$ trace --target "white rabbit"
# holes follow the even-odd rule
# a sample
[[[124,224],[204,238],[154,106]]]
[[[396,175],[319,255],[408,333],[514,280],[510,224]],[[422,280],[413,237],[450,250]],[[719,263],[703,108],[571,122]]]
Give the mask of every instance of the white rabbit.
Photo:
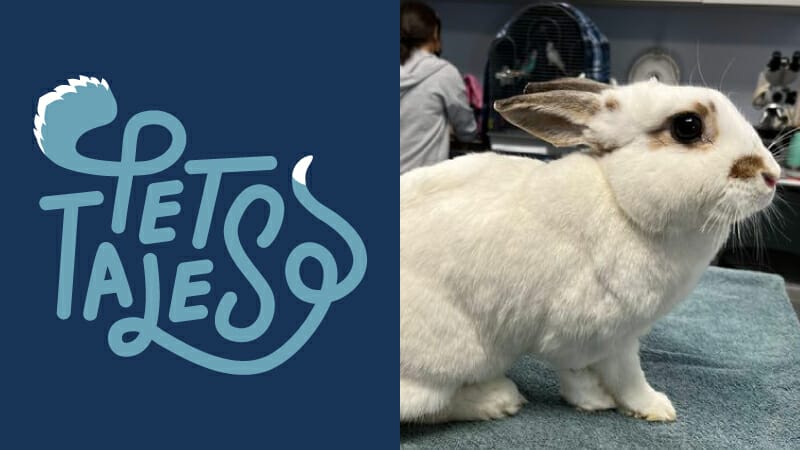
[[[504,373],[522,354],[532,354],[557,368],[563,398],[584,411],[617,408],[627,414],[653,421],[674,421],[677,415],[668,397],[652,388],[646,380],[638,357],[638,338],[689,293],[728,236],[731,225],[752,215],[772,202],[780,168],[753,129],[724,95],[708,88],[668,86],[652,81],[615,88],[589,80],[568,79],[529,84],[523,95],[495,102],[495,108],[510,122],[555,145],[584,145],[592,149],[548,163],[488,153],[467,156],[410,172],[400,177],[400,420],[431,422],[498,418],[516,413],[525,400]]]

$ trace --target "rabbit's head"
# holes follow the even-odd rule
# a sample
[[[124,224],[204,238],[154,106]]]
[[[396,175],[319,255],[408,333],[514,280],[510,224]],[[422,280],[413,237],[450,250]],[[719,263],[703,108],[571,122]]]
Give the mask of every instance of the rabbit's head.
[[[780,174],[780,168],[753,128],[727,98],[716,90],[697,87],[663,85],[655,80],[616,87],[584,79],[563,79],[541,83],[530,83],[521,95],[495,102],[494,108],[510,122],[536,136],[557,146],[587,146],[596,157],[621,210],[642,228],[651,231],[719,226],[726,231],[728,225],[746,218],[769,205],[775,194],[775,186]]]

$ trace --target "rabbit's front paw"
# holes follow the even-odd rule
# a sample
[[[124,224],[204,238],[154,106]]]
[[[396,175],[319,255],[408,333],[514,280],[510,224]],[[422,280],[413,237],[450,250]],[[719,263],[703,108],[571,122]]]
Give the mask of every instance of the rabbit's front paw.
[[[628,399],[620,409],[623,413],[631,416],[649,421],[676,421],[676,412],[670,400],[665,394],[653,390],[641,396],[632,399]]]
[[[605,390],[596,374],[590,370],[585,369],[568,369],[560,371],[560,393],[565,400],[579,409],[585,411],[600,411],[615,408],[617,405],[612,396]]]
[[[576,397],[564,397],[567,401],[581,411],[599,411],[611,409],[617,407],[615,400],[609,395],[601,390],[581,393]]]
[[[448,419],[465,421],[474,420],[490,420],[515,415],[527,401],[519,392],[516,386],[510,379],[503,377],[492,381],[465,386],[458,391],[453,398],[447,412]]]

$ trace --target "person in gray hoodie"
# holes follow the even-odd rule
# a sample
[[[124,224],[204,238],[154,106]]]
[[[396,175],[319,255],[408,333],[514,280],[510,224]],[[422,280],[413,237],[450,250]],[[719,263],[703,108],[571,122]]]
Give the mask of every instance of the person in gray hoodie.
[[[447,159],[449,155],[449,123],[456,138],[462,141],[468,140],[475,136],[477,128],[473,111],[468,102],[465,84],[459,72],[452,64],[438,57],[441,50],[440,32],[441,23],[435,12],[427,5],[415,2],[401,3],[400,39],[400,174],[415,168],[433,164]]]

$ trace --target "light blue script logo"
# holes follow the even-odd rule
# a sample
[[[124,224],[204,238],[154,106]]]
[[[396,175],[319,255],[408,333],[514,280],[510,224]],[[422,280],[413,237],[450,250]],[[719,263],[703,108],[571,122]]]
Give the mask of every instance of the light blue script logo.
[[[350,272],[340,280],[336,262],[331,252],[318,243],[304,242],[293,248],[285,262],[285,278],[292,293],[299,299],[312,305],[311,311],[291,337],[272,353],[254,360],[234,360],[207,353],[169,334],[158,326],[160,305],[158,259],[154,253],[146,253],[143,258],[145,277],[145,305],[143,317],[126,317],[115,322],[108,331],[108,345],[120,357],[139,356],[152,342],[195,364],[222,373],[241,375],[264,373],[280,365],[301,349],[320,325],[332,303],[348,295],[359,285],[365,273],[367,262],[366,248],[359,235],[347,221],[318,201],[308,189],[305,178],[313,157],[307,155],[295,164],[292,174],[292,190],[299,203],[315,217],[332,228],[348,245],[353,261]],[[110,124],[117,116],[116,100],[106,80],[82,76],[58,87],[39,98],[34,133],[39,147],[46,157],[59,166],[78,173],[117,178],[110,228],[116,234],[125,233],[133,177],[156,174],[170,167],[182,156],[186,143],[186,132],[178,118],[166,112],[156,110],[140,112],[130,118],[124,128],[120,160],[93,159],[80,154],[76,148],[78,140],[88,131]],[[255,183],[240,192],[225,215],[223,230],[225,245],[233,262],[258,295],[260,313],[250,325],[243,327],[232,325],[230,318],[237,301],[237,294],[229,291],[221,297],[214,315],[215,330],[226,340],[238,343],[250,342],[262,336],[271,325],[275,309],[275,297],[269,284],[246,254],[238,234],[239,225],[248,206],[259,200],[269,204],[269,218],[255,241],[260,248],[268,248],[277,237],[284,219],[284,199],[273,187]],[[100,205],[105,201],[102,191],[90,191],[42,196],[39,203],[43,211],[59,210],[63,215],[56,314],[60,319],[68,319],[72,313],[73,285],[79,213],[81,208]],[[189,160],[184,166],[186,174],[204,176],[204,186],[191,244],[197,249],[205,248],[223,174],[273,170],[278,163],[273,156]],[[101,242],[95,254],[83,308],[83,318],[89,322],[97,318],[101,296],[114,293],[121,307],[130,307],[134,300],[119,254],[111,242]],[[209,294],[211,288],[207,281],[192,280],[192,276],[207,275],[213,271],[214,263],[207,258],[178,263],[168,314],[172,323],[200,320],[208,316],[208,308],[202,305],[186,306],[187,298]],[[177,234],[172,227],[156,227],[157,219],[179,214],[181,207],[177,201],[162,201],[162,197],[181,193],[184,185],[179,179],[149,183],[147,189],[137,238],[144,245],[172,242]],[[171,136],[171,144],[164,153],[150,160],[136,160],[139,132],[146,126],[162,126]],[[300,266],[308,258],[314,258],[323,269],[320,289],[311,288],[301,280]]]

